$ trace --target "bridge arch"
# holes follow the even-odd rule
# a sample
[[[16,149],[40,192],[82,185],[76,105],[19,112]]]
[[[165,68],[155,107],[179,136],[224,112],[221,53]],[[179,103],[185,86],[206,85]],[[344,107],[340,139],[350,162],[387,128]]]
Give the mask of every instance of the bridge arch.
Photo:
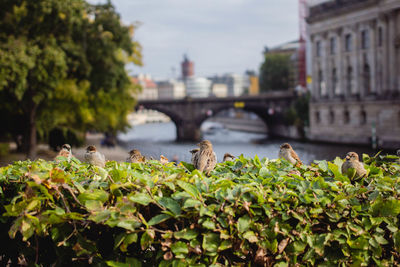
[[[269,136],[275,136],[275,132],[279,134],[279,127],[273,127],[283,123],[282,116],[282,111],[290,106],[295,97],[292,92],[271,92],[255,96],[228,97],[224,98],[188,98],[181,99],[140,100],[137,106],[149,109],[156,110],[169,116],[176,126],[177,132],[177,139],[181,141],[197,141],[201,139],[201,135],[200,126],[206,119],[210,118],[209,109],[215,114],[221,111],[236,107],[256,114],[265,122],[268,128]],[[270,110],[279,111],[272,115]]]
[[[196,120],[196,124],[200,125],[205,121],[210,118],[211,118],[217,114],[222,111],[227,110],[234,108],[237,110],[241,110],[255,114],[264,122],[267,128],[268,129],[272,128],[274,122],[278,121],[280,116],[279,117],[279,113],[277,114],[276,114],[274,109],[271,110],[275,113],[270,115],[269,110],[270,112],[270,107],[262,105],[257,105],[251,104],[245,106],[241,108],[237,108],[233,107],[230,105],[224,105],[216,107],[217,108],[209,109],[212,111],[212,115],[210,116],[207,114],[199,114],[199,115]]]

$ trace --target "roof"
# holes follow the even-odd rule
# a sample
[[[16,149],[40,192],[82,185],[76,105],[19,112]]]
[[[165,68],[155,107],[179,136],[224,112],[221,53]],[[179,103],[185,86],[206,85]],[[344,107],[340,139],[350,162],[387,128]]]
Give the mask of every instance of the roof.
[[[145,88],[157,88],[157,84],[152,80],[147,78],[142,78],[132,77],[131,80],[131,82],[135,84],[139,84]]]
[[[287,52],[293,52],[299,49],[300,45],[299,39],[294,41],[288,42],[265,50],[265,53]]]

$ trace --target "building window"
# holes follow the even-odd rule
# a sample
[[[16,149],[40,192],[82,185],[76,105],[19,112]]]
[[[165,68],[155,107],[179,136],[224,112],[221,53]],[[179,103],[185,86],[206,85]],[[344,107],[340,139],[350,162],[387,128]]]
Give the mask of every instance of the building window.
[[[320,115],[319,111],[316,111],[315,114],[315,118],[316,124],[320,124]]]
[[[345,48],[346,52],[348,52],[352,50],[352,36],[351,34],[347,34],[346,36],[345,34]]]
[[[333,37],[331,38],[330,39],[330,54],[333,55],[336,53],[336,39],[337,38]]]
[[[316,53],[317,57],[320,57],[322,53],[321,41],[317,41],[316,44]]]
[[[330,124],[333,124],[335,119],[335,115],[333,110],[330,110],[329,115],[329,120]]]
[[[383,31],[382,27],[379,27],[378,30],[378,45],[380,48],[383,44]]]
[[[361,43],[362,49],[368,49],[370,45],[369,31],[367,30],[363,30],[361,33]]]
[[[352,94],[353,90],[353,70],[351,66],[348,66],[347,71],[347,80],[346,78],[347,82],[346,84],[347,86],[347,90],[348,94]]]
[[[344,113],[344,124],[349,124],[350,122],[350,115],[348,110],[345,110]]]
[[[363,73],[364,89],[367,94],[371,94],[372,92],[371,84],[370,79],[371,79],[370,68],[368,64],[365,64],[364,67]]]
[[[360,123],[361,125],[365,125],[367,121],[367,115],[365,111],[363,110],[362,109],[360,116]]]
[[[333,68],[332,73],[332,89],[335,94],[339,94],[339,92],[337,86],[337,80],[338,82],[337,73],[337,69],[335,68]]]

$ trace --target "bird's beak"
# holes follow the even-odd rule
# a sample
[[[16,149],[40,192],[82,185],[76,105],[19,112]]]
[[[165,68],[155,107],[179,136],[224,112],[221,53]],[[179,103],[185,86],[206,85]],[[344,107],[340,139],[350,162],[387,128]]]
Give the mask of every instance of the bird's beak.
[[[347,155],[346,158],[346,160],[349,160],[350,158],[351,157]]]

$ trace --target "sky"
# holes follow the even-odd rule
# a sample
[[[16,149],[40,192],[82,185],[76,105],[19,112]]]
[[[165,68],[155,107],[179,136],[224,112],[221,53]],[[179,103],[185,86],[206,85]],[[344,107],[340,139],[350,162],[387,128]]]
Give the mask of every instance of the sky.
[[[183,55],[187,54],[188,58],[194,62],[195,76],[210,76],[218,74],[231,73],[243,74],[247,70],[253,70],[258,71],[263,59],[262,53],[265,46],[272,47],[290,41],[298,39],[298,0],[111,0],[125,24],[140,22],[140,26],[135,33],[134,39],[140,42],[143,48],[143,67],[130,67],[130,74],[146,73],[157,79],[178,78],[181,72],[180,63],[183,59]],[[105,2],[100,0],[90,0],[91,3]]]

